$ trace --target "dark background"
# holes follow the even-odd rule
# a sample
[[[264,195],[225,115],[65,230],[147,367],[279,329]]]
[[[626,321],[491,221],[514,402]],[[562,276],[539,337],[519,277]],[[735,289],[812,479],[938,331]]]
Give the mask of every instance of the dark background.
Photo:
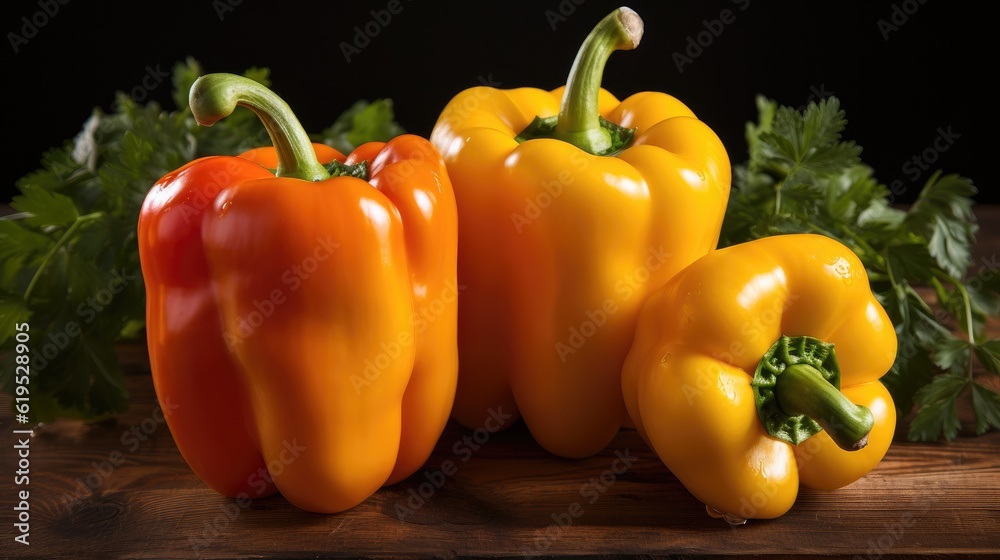
[[[400,123],[409,131],[427,136],[440,110],[453,95],[487,77],[505,88],[525,86],[552,88],[562,84],[580,42],[593,25],[620,3],[595,0],[562,0],[483,2],[398,2],[402,8],[348,63],[340,44],[355,42],[356,29],[374,20],[370,10],[385,10],[390,0],[315,3],[226,0],[191,2],[103,2],[96,6],[79,0],[38,0],[5,3],[1,23],[7,39],[3,55],[8,103],[5,122],[7,155],[0,200],[10,200],[16,179],[38,167],[42,152],[75,135],[94,107],[110,110],[115,91],[135,91],[172,109],[169,78],[147,90],[140,89],[150,70],[168,72],[175,62],[192,55],[209,72],[241,72],[252,65],[270,67],[275,91],[291,105],[309,132],[319,132],[356,99],[393,98]],[[639,1],[627,3],[645,19],[646,33],[638,50],[612,55],[603,85],[620,98],[641,90],[663,90],[681,99],[724,140],[734,164],[745,160],[744,125],[757,116],[753,97],[759,92],[795,108],[827,94],[839,97],[850,121],[844,136],[864,146],[863,158],[885,185],[901,180],[899,202],[910,201],[934,169],[970,176],[980,189],[979,202],[998,202],[987,167],[987,129],[995,126],[995,91],[985,81],[996,70],[995,10],[954,1],[766,2],[759,0],[712,0],[694,3]],[[709,27],[728,9],[734,18],[679,71],[673,58]],[[26,36],[23,18],[44,22],[15,54],[10,33]],[[933,149],[940,132],[959,135],[944,151]],[[911,160],[926,156],[935,160],[923,171]],[[899,28],[879,29],[879,19]]]

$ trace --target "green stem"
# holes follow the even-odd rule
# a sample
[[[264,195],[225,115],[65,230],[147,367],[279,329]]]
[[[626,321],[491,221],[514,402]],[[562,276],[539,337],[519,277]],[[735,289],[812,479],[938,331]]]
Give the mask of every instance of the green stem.
[[[602,19],[586,38],[579,51],[570,71],[553,137],[570,143],[592,154],[606,153],[611,150],[613,141],[611,133],[601,125],[598,109],[598,99],[604,70],[608,59],[614,50],[630,50],[638,45],[643,33],[643,22],[636,12],[626,7],[621,7]]]
[[[810,222],[808,226],[809,231],[823,235],[829,237],[833,239],[838,239],[833,233]]]
[[[841,448],[850,451],[860,450],[868,444],[868,435],[874,424],[874,419],[869,409],[850,402],[843,393],[827,381],[817,369],[807,364],[800,364],[788,366],[777,378],[775,392],[778,404],[788,415],[805,415],[817,422]]]
[[[848,227],[837,228],[842,232],[861,248],[861,251],[857,251],[860,258],[862,252],[866,256],[870,256],[875,259],[878,266],[884,269],[888,267],[886,260],[879,251],[878,251],[859,234]],[[862,261],[866,260],[862,258]]]
[[[78,217],[63,234],[56,243],[45,256],[29,283],[24,294],[24,302],[29,302],[31,295],[43,273],[59,250],[74,237],[82,225],[97,219],[104,215],[102,212],[95,212]]]
[[[974,372],[972,356],[976,347],[973,316],[971,307],[971,303],[966,287],[958,283],[957,286],[962,295],[966,313],[967,329],[969,342],[970,346],[967,370],[967,377],[971,382],[974,378]]]
[[[256,81],[233,74],[218,73],[201,76],[192,85],[189,97],[189,103],[196,121],[203,126],[209,126],[232,113],[237,106],[244,106],[253,111],[263,123],[277,152],[279,163],[276,172],[276,176],[298,178],[311,181],[326,180],[330,175],[315,155],[310,138],[288,105],[272,91]]]
[[[975,346],[974,320],[972,311],[970,298],[966,289],[965,286],[951,278],[947,279],[956,289],[960,294],[962,298],[965,314],[966,328],[970,345]]]
[[[938,277],[950,283],[958,290],[962,297],[965,310],[965,315],[966,325],[970,347],[974,349],[976,345],[974,327],[974,319],[969,295],[967,290],[962,282],[940,271],[935,271],[936,278],[932,279],[935,283],[939,283]],[[974,379],[974,372],[972,356],[972,349],[970,349],[970,355],[967,368],[967,376],[970,380]]]

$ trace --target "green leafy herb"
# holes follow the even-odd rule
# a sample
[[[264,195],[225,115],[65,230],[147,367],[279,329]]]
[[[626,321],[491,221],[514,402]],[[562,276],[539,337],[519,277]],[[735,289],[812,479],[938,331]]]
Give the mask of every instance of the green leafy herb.
[[[748,161],[734,168],[734,182],[720,245],[725,246],[775,234],[811,232],[833,237],[853,249],[865,264],[874,292],[892,318],[900,346],[894,366],[882,380],[892,394],[902,417],[916,410],[907,436],[913,440],[955,439],[960,429],[956,402],[971,395],[978,433],[1000,426],[1000,397],[974,377],[975,360],[991,373],[1000,373],[1000,340],[985,340],[985,322],[1000,311],[1000,283],[992,276],[967,278],[977,227],[972,209],[976,188],[970,179],[954,174],[934,173],[923,187],[915,203],[905,210],[890,204],[890,191],[874,177],[872,169],[861,161],[861,147],[841,138],[848,120],[835,97],[808,104],[801,112],[758,96],[758,123],[747,123]],[[927,292],[935,294],[938,306],[928,305]],[[954,336],[955,324],[966,338]]]
[[[208,155],[233,155],[253,147],[270,144],[265,128],[251,111],[241,108],[212,127],[197,126],[187,106],[189,86],[204,72],[195,60],[190,59],[173,67],[173,99],[179,109],[168,112],[155,103],[139,104],[123,94],[117,94],[111,115],[96,109],[75,138],[43,155],[40,169],[18,180],[19,193],[10,204],[17,213],[0,219],[0,390],[13,392],[15,324],[30,324],[31,421],[46,421],[61,417],[93,419],[125,410],[127,395],[114,347],[119,340],[141,336],[144,324],[145,293],[139,266],[136,228],[139,211],[148,189],[162,176],[196,158]],[[403,130],[394,122],[390,102],[384,100],[353,106],[334,126],[339,149],[348,153],[356,144],[375,139],[385,140]],[[243,75],[269,86],[268,69],[251,68]]]
[[[403,133],[403,128],[395,122],[391,99],[382,99],[371,102],[360,100],[356,102],[342,114],[336,120],[332,125],[317,135],[311,135],[313,140],[324,143],[333,147],[345,154],[349,153],[356,146],[369,141],[380,141],[384,142]]]

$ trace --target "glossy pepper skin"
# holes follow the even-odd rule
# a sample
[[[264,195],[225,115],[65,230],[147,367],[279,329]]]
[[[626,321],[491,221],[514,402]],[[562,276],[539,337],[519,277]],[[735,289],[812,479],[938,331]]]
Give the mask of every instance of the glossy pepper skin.
[[[338,512],[358,504],[382,486],[408,477],[426,461],[449,417],[457,378],[456,208],[444,162],[427,140],[411,135],[361,146],[346,158],[328,146],[312,145],[284,102],[258,84],[230,75],[207,75],[192,86],[191,105],[198,122],[209,125],[231,112],[237,103],[252,108],[264,120],[276,148],[256,149],[239,157],[209,157],[194,161],[162,178],[148,193],[139,220],[140,259],[147,290],[147,339],[157,398],[177,408],[166,419],[179,450],[196,474],[209,486],[227,496],[261,497],[277,490],[295,506],[315,512]],[[369,166],[370,180],[331,174],[317,159]],[[419,313],[431,305],[431,319]]]
[[[622,389],[630,414],[643,438],[690,492],[713,512],[731,519],[780,517],[792,506],[800,483],[810,488],[835,489],[859,479],[880,463],[890,444],[895,428],[895,410],[891,397],[879,379],[892,366],[898,346],[893,325],[871,292],[864,266],[849,248],[825,236],[808,234],[769,237],[715,251],[696,261],[656,292],[645,302],[636,330],[635,339],[622,371]],[[814,392],[824,391],[831,407],[810,415],[825,429],[795,445],[768,434],[755,406],[754,374],[764,355],[783,337],[809,337],[832,344],[840,370],[840,392],[826,384],[775,387],[781,409],[793,408],[798,399],[814,406]],[[844,434],[857,423],[854,414],[866,415],[859,405],[870,411],[866,437],[831,438],[831,433]],[[775,363],[788,374],[792,367],[775,359]]]
[[[453,418],[468,428],[481,427],[492,409],[512,414],[508,426],[522,416],[535,439],[549,452],[571,458],[590,456],[605,447],[628,419],[620,393],[620,371],[632,337],[639,308],[646,295],[716,245],[730,187],[730,162],[721,140],[680,101],[660,91],[638,93],[620,101],[599,86],[605,60],[613,48],[634,48],[641,34],[641,19],[625,8],[601,22],[581,49],[567,86],[550,91],[533,88],[503,89],[477,86],[457,94],[442,111],[430,138],[443,154],[456,191],[459,213],[459,281],[463,288],[459,306],[460,375]],[[600,125],[598,115],[625,129],[634,129],[634,138],[621,150],[602,151],[585,137]],[[519,141],[518,137],[536,118],[557,116],[565,134]]]

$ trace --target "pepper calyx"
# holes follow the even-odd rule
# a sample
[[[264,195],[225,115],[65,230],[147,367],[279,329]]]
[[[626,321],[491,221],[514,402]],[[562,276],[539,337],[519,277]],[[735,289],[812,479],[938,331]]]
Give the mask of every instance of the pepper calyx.
[[[612,156],[619,153],[630,145],[637,129],[623,127],[602,117],[598,117],[600,126],[608,135],[611,141],[610,145],[606,150],[593,154],[601,156]],[[558,122],[558,115],[549,117],[535,117],[529,125],[516,136],[515,140],[519,143],[538,138],[555,138],[554,131]]]
[[[324,167],[330,175],[330,177],[337,177],[346,176],[355,177],[365,181],[369,181],[369,170],[367,161],[363,160],[355,164],[351,165],[334,160],[324,165]]]
[[[838,446],[849,451],[859,450],[867,445],[868,435],[874,424],[873,416],[868,408],[851,403],[840,391],[840,370],[833,344],[808,336],[782,336],[764,355],[758,364],[751,384],[759,417],[765,429],[772,437],[797,445],[825,429]]]

